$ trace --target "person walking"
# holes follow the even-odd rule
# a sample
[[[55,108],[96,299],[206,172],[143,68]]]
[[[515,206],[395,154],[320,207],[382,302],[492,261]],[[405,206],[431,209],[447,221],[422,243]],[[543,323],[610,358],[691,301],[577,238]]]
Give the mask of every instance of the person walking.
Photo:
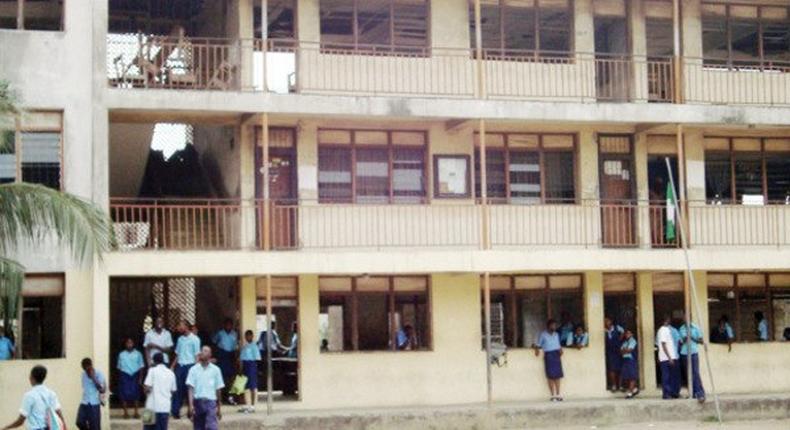
[[[675,381],[680,379],[678,362],[678,358],[676,341],[672,333],[671,326],[671,319],[667,314],[663,319],[663,324],[657,332],[658,356],[661,374],[662,398],[667,399],[677,398],[675,391]]]
[[[680,359],[682,375],[688,375],[689,357],[691,361],[692,381],[689,385],[693,398],[698,400],[701,404],[705,402],[705,392],[699,372],[699,364],[698,345],[703,343],[702,332],[698,325],[692,322],[689,330],[685,323],[680,327],[679,332],[681,338]]]
[[[186,383],[188,387],[188,416],[193,420],[193,430],[218,430],[218,422],[221,418],[221,390],[225,387],[220,368],[212,363],[212,353],[210,347],[204,346],[201,351],[198,358],[199,362],[189,370]]]
[[[90,358],[84,358],[81,362],[81,366],[83,370],[81,379],[83,394],[81,402],[77,413],[76,426],[81,430],[101,430],[101,406],[103,405],[102,396],[106,391],[106,380],[102,372],[95,369]]]
[[[178,326],[178,330],[181,336],[177,340],[175,351],[175,358],[171,366],[176,376],[177,390],[172,399],[171,415],[175,419],[180,419],[180,412],[187,394],[187,388],[186,381],[189,370],[196,363],[197,357],[200,352],[200,340],[191,329],[190,324],[186,321],[181,321]]]
[[[172,395],[177,390],[175,374],[164,364],[164,353],[158,352],[153,355],[152,361],[153,365],[149,370],[144,382],[144,388],[147,395],[145,408],[154,413],[154,423],[150,424],[144,425],[144,430],[166,430],[168,427],[169,415],[172,404]]]
[[[28,430],[42,430],[48,428],[47,418],[51,410],[59,417],[60,422],[65,423],[57,395],[44,384],[47,374],[47,370],[44,366],[38,365],[33,367],[29,375],[29,382],[32,387],[23,397],[22,402],[17,419],[10,424],[2,428],[2,430],[7,430],[19,427],[24,424]],[[64,424],[62,430],[67,430]]]

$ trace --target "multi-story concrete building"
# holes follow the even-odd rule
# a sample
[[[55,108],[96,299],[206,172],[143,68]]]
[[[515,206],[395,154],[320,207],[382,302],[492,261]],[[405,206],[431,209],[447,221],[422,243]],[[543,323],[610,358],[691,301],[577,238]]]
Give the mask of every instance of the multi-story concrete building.
[[[483,347],[485,291],[490,292],[494,342],[508,346],[507,363],[490,370],[493,401],[523,401],[547,398],[541,361],[527,349],[548,317],[588,327],[590,346],[565,353],[565,397],[606,398],[603,321],[606,314],[636,331],[642,387],[655,394],[654,334],[659,317],[690,309],[707,334],[727,314],[737,336],[734,346],[712,345],[708,356],[721,393],[789,391],[790,344],[782,336],[790,321],[790,3],[784,0],[686,0],[677,2],[642,0],[480,0],[480,15],[468,0],[82,0],[0,1],[0,77],[13,83],[27,112],[18,122],[14,152],[0,155],[0,178],[42,182],[91,200],[111,213],[120,245],[100,260],[81,268],[46,250],[22,255],[30,273],[15,328],[22,358],[0,363],[1,420],[14,416],[32,363],[45,362],[66,409],[73,413],[79,400],[79,359],[89,355],[110,374],[123,337],[139,339],[156,316],[194,321],[207,340],[227,316],[258,333],[266,324],[267,296],[286,347],[298,322],[298,358],[275,361],[275,389],[289,393],[275,408],[318,408],[472,403],[487,401],[486,351]],[[689,237],[683,242],[668,232],[666,157],[670,160]],[[395,332],[406,325],[414,327],[418,347],[412,351],[394,351]],[[769,341],[756,342],[754,312],[763,312],[770,328]],[[684,281],[686,247],[696,290]],[[693,309],[690,291],[695,291],[701,311]]]

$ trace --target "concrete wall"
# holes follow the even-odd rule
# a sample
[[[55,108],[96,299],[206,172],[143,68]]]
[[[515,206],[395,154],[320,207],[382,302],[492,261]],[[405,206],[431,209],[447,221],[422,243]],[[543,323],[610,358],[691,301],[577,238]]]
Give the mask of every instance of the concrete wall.
[[[154,130],[154,124],[113,123],[110,127],[110,135],[109,140],[111,144],[109,148],[110,160],[109,172],[110,176],[109,192],[112,197],[129,197],[134,198],[138,197],[147,163]]]
[[[235,134],[234,127],[215,127],[195,125],[194,130],[194,145],[199,155],[202,168],[212,187],[215,196],[221,198],[232,198],[241,196],[240,171],[240,166],[242,143]]]

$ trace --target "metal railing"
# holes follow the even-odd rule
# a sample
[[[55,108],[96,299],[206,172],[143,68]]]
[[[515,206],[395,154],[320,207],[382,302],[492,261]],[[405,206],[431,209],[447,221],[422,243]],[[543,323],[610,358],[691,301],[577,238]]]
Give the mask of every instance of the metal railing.
[[[790,245],[790,206],[783,201],[765,205],[711,204],[704,202],[689,202],[690,245],[694,247],[715,246],[783,246]]]
[[[780,105],[790,105],[790,62],[770,61],[746,61],[730,62],[723,60],[696,58],[683,58],[684,92],[684,98],[687,103],[765,105],[771,106]]]

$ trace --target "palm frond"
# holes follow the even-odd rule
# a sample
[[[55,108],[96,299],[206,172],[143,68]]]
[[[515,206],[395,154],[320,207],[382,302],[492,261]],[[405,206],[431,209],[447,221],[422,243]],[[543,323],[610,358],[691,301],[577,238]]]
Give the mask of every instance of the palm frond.
[[[81,262],[94,254],[108,251],[113,244],[113,234],[111,221],[102,211],[91,203],[75,196],[57,191],[40,185],[23,183],[0,184],[0,257],[16,249],[21,240],[28,240],[35,244],[39,244],[53,236],[57,239],[58,244],[67,246],[76,261]]]
[[[9,327],[9,323],[16,315],[18,302],[24,279],[25,269],[17,262],[1,257],[0,258],[0,315],[3,319],[4,327]]]
[[[4,80],[0,80],[0,116],[17,114],[18,110],[16,105],[18,100],[17,95],[13,89],[10,86],[9,82]]]

